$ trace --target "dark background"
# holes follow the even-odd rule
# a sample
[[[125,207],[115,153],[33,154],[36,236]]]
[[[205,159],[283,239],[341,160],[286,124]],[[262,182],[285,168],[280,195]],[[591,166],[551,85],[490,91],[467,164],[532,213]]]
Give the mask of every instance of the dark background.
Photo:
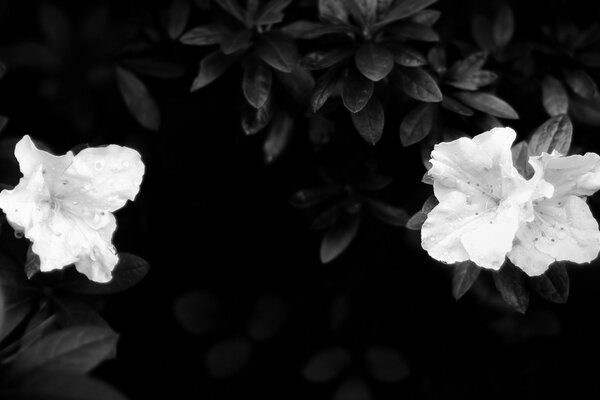
[[[114,143],[131,146],[141,152],[147,170],[138,199],[117,213],[119,225],[114,242],[118,249],[140,255],[152,264],[151,272],[139,285],[125,293],[113,296],[104,316],[121,336],[117,359],[106,362],[93,373],[138,400],[158,393],[169,398],[227,399],[232,398],[297,399],[346,398],[336,390],[349,379],[364,381],[376,399],[419,398],[437,399],[554,397],[589,398],[589,389],[598,392],[600,341],[598,287],[600,276],[597,264],[570,267],[571,293],[567,305],[555,305],[533,295],[528,312],[522,316],[502,304],[489,275],[483,273],[473,289],[457,303],[451,295],[451,267],[432,261],[420,247],[419,232],[386,226],[366,218],[355,243],[336,262],[322,266],[317,255],[321,233],[308,230],[309,215],[290,206],[288,200],[296,190],[318,183],[304,121],[299,121],[289,150],[275,164],[264,165],[260,136],[245,137],[239,126],[240,70],[234,70],[201,91],[188,93],[202,51],[165,42],[160,49],[185,67],[183,75],[174,79],[143,78],[158,102],[163,117],[159,132],[151,132],[137,125],[122,101],[113,72],[126,44],[146,26],[155,26],[162,6],[158,2],[85,1],[1,1],[0,6],[0,57],[9,68],[0,85],[0,112],[11,119],[1,138],[8,140],[30,134],[60,154],[80,143],[95,145]],[[414,214],[432,190],[419,182],[424,172],[418,149],[401,147],[392,115],[389,131],[371,154],[384,160],[382,170],[397,180],[384,194],[386,199]],[[541,22],[566,11],[581,27],[600,18],[599,5],[576,6],[555,2],[511,2],[517,17],[517,36],[537,35]],[[353,356],[350,365],[325,383],[313,382],[304,375],[308,361],[328,348],[340,348]],[[407,377],[389,382],[374,379],[364,358],[365,351],[377,346],[404,359]],[[468,20],[475,12],[487,12],[481,2],[444,0],[432,7],[443,11],[442,21],[452,21],[451,33],[468,37]],[[521,133],[541,124],[540,107],[520,92],[502,94],[523,116],[513,126]],[[575,124],[575,144],[585,151],[599,151],[596,128]],[[18,174],[7,165],[1,174],[16,181]],[[201,10],[193,9],[192,19],[202,20]],[[596,201],[589,200],[595,215],[600,215]],[[64,17],[51,17],[56,10]],[[1,152],[13,151],[6,144]]]

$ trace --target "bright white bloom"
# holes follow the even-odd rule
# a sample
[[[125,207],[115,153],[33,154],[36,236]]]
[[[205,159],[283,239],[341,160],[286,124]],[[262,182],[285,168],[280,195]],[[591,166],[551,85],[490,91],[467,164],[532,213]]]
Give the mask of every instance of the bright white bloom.
[[[112,212],[124,206],[127,200],[133,200],[138,192],[144,172],[144,165],[138,152],[129,148],[115,145],[99,148],[86,148],[75,156],[70,152],[63,156],[55,156],[36,148],[29,136],[25,136],[16,144],[15,153],[23,176],[14,190],[5,190],[0,193],[0,207],[5,213],[9,222],[17,232],[22,232],[33,242],[32,249],[40,258],[40,270],[44,272],[62,268],[74,263],[77,270],[95,282],[108,282],[111,278],[111,273],[118,260],[111,238],[116,228],[116,222]]]
[[[543,180],[554,186],[554,195],[549,198],[540,198],[533,202],[534,219],[521,225],[516,235],[513,248],[508,254],[509,259],[529,275],[533,276],[543,274],[552,262],[564,260],[579,263],[589,262],[596,258],[600,250],[600,233],[597,223],[583,197],[588,196],[600,189],[600,156],[594,153],[564,157],[555,151],[551,154],[544,153],[536,157],[530,157],[529,162],[534,168],[543,170]]]
[[[535,174],[529,181],[523,178],[513,166],[511,146],[517,134],[510,128],[496,128],[472,138],[460,138],[451,142],[437,144],[432,152],[432,166],[428,173],[433,179],[434,194],[440,202],[429,214],[422,228],[422,246],[433,258],[448,263],[471,260],[483,268],[500,269],[507,254],[513,247],[513,241],[521,223],[534,220],[532,200],[542,197],[552,197],[553,187],[541,180],[542,170],[540,164],[533,164]]]

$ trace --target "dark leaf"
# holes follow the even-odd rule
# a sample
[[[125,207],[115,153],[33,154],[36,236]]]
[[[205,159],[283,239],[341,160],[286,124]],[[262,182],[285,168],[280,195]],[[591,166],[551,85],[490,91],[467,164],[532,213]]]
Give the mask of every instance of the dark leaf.
[[[542,152],[551,153],[554,149],[563,155],[567,155],[569,150],[572,138],[573,127],[568,115],[564,114],[549,119],[536,129],[529,141],[528,150],[530,156],[539,156]]]
[[[110,329],[108,323],[100,316],[98,312],[85,303],[72,297],[62,296],[56,296],[53,301],[56,314],[51,317],[56,317],[56,324],[62,328],[77,326],[96,326]],[[108,358],[114,358],[116,354],[115,353],[108,356]]]
[[[361,190],[370,191],[375,191],[383,189],[389,186],[393,182],[393,178],[389,176],[385,175],[377,174],[371,174],[366,178],[358,183],[357,183],[356,187]]]
[[[189,0],[171,0],[169,6],[161,15],[163,19],[163,25],[170,38],[175,40],[181,35],[187,24],[190,9]]]
[[[257,25],[268,25],[278,23],[282,21],[284,17],[283,10],[289,6],[292,0],[271,0],[265,5],[261,8],[255,20]]]
[[[196,27],[188,31],[179,39],[181,43],[188,45],[195,45],[200,46],[216,44],[220,44],[231,32],[224,25],[213,24],[212,25],[208,25]]]
[[[37,301],[37,290],[29,284],[21,266],[18,265],[4,255],[0,253],[0,290],[2,291],[4,308],[3,311],[3,324],[0,330],[0,341],[12,332],[15,328],[21,324],[32,311]]]
[[[368,369],[375,379],[381,382],[397,382],[406,379],[410,374],[410,370],[406,361],[395,349],[386,347],[370,347],[365,354],[365,361]]]
[[[404,19],[414,15],[420,11],[436,2],[438,0],[398,0],[395,4],[384,17],[377,25],[379,26],[383,26],[398,20]]]
[[[430,9],[425,9],[420,11],[416,14],[412,16],[410,20],[413,22],[431,27],[438,21],[441,15],[441,12],[436,10]]]
[[[430,195],[426,200],[423,205],[422,208],[422,212],[426,214],[428,214],[433,208],[439,204],[439,202],[435,196],[434,195]]]
[[[33,374],[28,374],[19,379],[12,382],[12,385],[4,385],[0,390],[0,397],[5,400],[50,400],[54,399],[67,400],[126,400],[126,397],[109,385],[94,378],[85,375],[69,373],[65,373],[60,371],[39,371]]]
[[[481,268],[471,261],[465,261],[455,263],[452,281],[452,292],[455,299],[457,300],[463,296],[472,286],[480,274]]]
[[[234,56],[225,56],[219,49],[205,56],[200,63],[200,67],[199,72],[194,81],[191,88],[191,92],[197,90],[211,83],[218,78],[232,65],[235,60]]]
[[[331,347],[321,351],[310,358],[303,370],[304,377],[309,381],[319,383],[329,382],[335,378],[346,368],[352,363],[352,356],[346,349],[338,347]]]
[[[334,24],[344,24],[348,23],[349,19],[349,12],[347,8],[347,0],[318,0],[318,5],[319,17],[323,20],[330,22]]]
[[[246,327],[247,332],[251,338],[257,341],[265,341],[270,339],[276,335],[285,321],[287,310],[286,304],[278,296],[270,295],[265,295],[255,304],[251,318]]]
[[[22,374],[33,369],[46,369],[84,374],[91,370],[110,355],[114,353],[118,335],[111,329],[93,326],[75,326],[51,333],[43,337],[19,355],[11,365],[11,373]]]
[[[374,83],[353,69],[352,68],[342,82],[342,100],[345,107],[353,113],[359,112],[361,110],[366,106],[373,93],[374,87]]]
[[[373,400],[373,396],[369,388],[363,379],[354,377],[350,377],[343,381],[337,388],[333,396],[333,400]]]
[[[567,113],[568,109],[569,101],[567,93],[564,87],[560,81],[550,75],[546,75],[542,82],[542,90],[543,104],[546,111],[550,116],[555,116]]]
[[[494,283],[502,298],[506,303],[517,311],[524,314],[529,304],[529,293],[524,283],[523,274],[520,270],[513,265],[507,262],[499,271],[493,273]]]
[[[269,128],[263,147],[263,154],[265,162],[269,164],[278,159],[289,144],[292,135],[294,124],[294,120],[287,113],[282,111],[275,117]]]
[[[282,34],[272,32],[262,35],[257,45],[257,53],[267,64],[276,69],[283,72],[291,72],[296,65],[298,60],[298,52],[294,41],[288,37]]]
[[[330,198],[343,192],[343,187],[340,185],[327,185],[329,186],[318,187],[301,190],[294,194],[290,200],[290,202],[293,206],[303,208],[312,206],[320,203]]]
[[[514,31],[514,17],[511,8],[506,4],[502,4],[496,17],[494,21],[492,32],[492,36],[495,44],[497,48],[502,48],[506,46],[512,38]]]
[[[596,51],[590,51],[586,52],[583,52],[576,55],[576,60],[582,64],[588,67],[596,68],[600,67],[600,52]]]
[[[327,144],[331,141],[331,138],[335,129],[334,123],[330,120],[320,115],[316,115],[311,117],[309,121],[309,139],[312,144],[315,151],[319,151]]]
[[[524,177],[529,178],[527,173],[529,155],[527,142],[521,141],[513,146],[511,149],[512,155],[513,163],[518,172]]]
[[[471,116],[475,113],[473,110],[454,99],[450,95],[445,95],[442,100],[441,105],[444,108],[460,115],[467,116]]]
[[[142,258],[133,254],[122,252],[118,254],[119,260],[112,273],[112,279],[106,283],[101,283],[90,281],[85,278],[81,278],[81,274],[75,275],[80,278],[59,285],[62,289],[70,292],[77,293],[95,295],[119,293],[129,289],[137,284],[146,276],[149,271],[150,267],[149,263]]]
[[[431,28],[427,26],[415,23],[406,22],[399,25],[389,28],[389,32],[393,34],[397,38],[404,40],[412,40],[428,42],[435,42],[439,41],[439,37],[437,33]]]
[[[355,63],[357,68],[364,76],[373,81],[378,81],[386,77],[390,73],[393,68],[394,62],[394,58],[390,50],[386,47],[380,44],[374,43],[365,43],[359,47],[355,54]]]
[[[439,46],[435,46],[430,49],[427,55],[427,59],[431,66],[434,70],[436,72],[441,76],[445,74],[447,69],[446,56],[446,52],[444,47]]]
[[[360,214],[343,214],[332,227],[328,229],[323,238],[321,243],[320,254],[321,263],[328,263],[332,261],[345,251],[356,236],[357,234],[360,222]]]
[[[487,59],[487,52],[481,51],[470,54],[468,57],[467,57],[452,64],[451,68],[448,70],[447,79],[450,80],[459,80],[466,76],[481,70]]]
[[[185,73],[185,67],[180,63],[172,59],[167,58],[149,57],[143,58],[128,58],[120,60],[120,64],[127,69],[137,73],[163,79],[168,79],[180,77]]]
[[[373,199],[367,198],[366,203],[367,207],[373,216],[385,223],[395,226],[404,227],[408,221],[409,217],[405,210],[391,206],[391,205]]]
[[[421,211],[419,211],[413,215],[407,222],[406,224],[406,228],[412,230],[421,230],[421,228],[423,224],[426,220],[428,215]]]
[[[331,226],[336,223],[342,214],[346,201],[342,200],[342,201],[327,209],[316,217],[312,222],[309,229],[315,230],[319,230],[327,228]]]
[[[479,48],[488,52],[492,52],[495,48],[492,29],[493,25],[489,19],[480,15],[476,15],[471,21],[471,32],[473,37]]]
[[[223,54],[230,55],[236,52],[249,48],[252,44],[251,38],[253,34],[251,30],[242,30],[244,31],[233,32],[226,35],[224,39],[220,43],[220,48]]]
[[[252,354],[252,347],[247,338],[238,337],[221,341],[211,347],[206,355],[205,362],[206,367],[211,377],[217,379],[223,379],[237,374],[248,362]]]
[[[331,34],[345,34],[353,31],[350,26],[343,25],[326,25],[321,23],[309,21],[297,21],[281,28],[281,31],[296,39],[315,39],[321,36]]]
[[[247,21],[246,15],[246,11],[242,8],[236,0],[216,0],[216,3],[221,7],[228,13],[239,21],[246,25]]]
[[[354,46],[346,46],[344,47],[336,48],[332,50],[318,51],[310,53],[303,57],[301,64],[309,70],[319,70],[328,68],[345,60],[354,54]]]
[[[311,94],[315,86],[315,81],[310,72],[298,65],[292,69],[291,73],[286,73],[279,71],[275,71],[275,72],[280,83],[281,83],[290,99],[303,111],[308,103],[309,103]]]
[[[578,95],[583,98],[587,99],[591,99],[595,97],[597,93],[597,88],[595,83],[591,77],[584,71],[580,69],[564,69],[564,75],[567,83],[570,88]]]
[[[588,125],[593,126],[600,126],[600,98],[589,100],[582,99],[575,97],[571,97],[569,100],[569,110],[571,114],[575,120]]]
[[[126,104],[129,110],[138,122],[145,128],[156,131],[159,127],[161,118],[159,109],[154,99],[142,81],[131,72],[120,67],[116,67],[116,71],[119,88]]]
[[[490,84],[494,82],[498,77],[494,72],[482,70],[471,73],[471,74],[463,76],[458,80],[453,80],[445,81],[445,83],[459,89],[468,90],[477,90],[482,87]]]
[[[423,69],[419,67],[414,68],[402,68],[400,72],[402,90],[407,95],[417,100],[425,102],[440,102],[442,99],[442,94],[435,80]]]
[[[504,127],[501,121],[497,118],[491,115],[484,113],[477,113],[470,118],[476,126],[480,131],[487,131],[497,127]]]
[[[564,262],[557,262],[552,264],[548,270],[542,275],[531,278],[532,285],[535,291],[547,300],[556,303],[563,304],[567,302],[569,294],[569,276]]]
[[[456,92],[451,95],[470,107],[496,117],[508,119],[518,119],[519,117],[515,110],[507,103],[499,98],[489,93],[477,92]]]
[[[0,132],[2,132],[6,126],[9,120],[9,118],[3,115],[0,115]]]
[[[383,132],[385,117],[383,108],[378,99],[374,96],[372,96],[366,106],[356,113],[351,114],[353,124],[363,138],[370,144],[375,145],[380,139]]]
[[[335,68],[328,70],[322,75],[317,79],[313,93],[312,93],[310,102],[312,111],[317,112],[325,103],[330,96],[335,92],[338,81],[339,71]]]
[[[244,65],[244,73],[242,83],[242,87],[244,95],[249,104],[258,109],[264,105],[270,96],[272,83],[272,76],[271,69],[259,59],[255,58],[250,58]]]
[[[31,279],[34,275],[40,271],[40,259],[38,255],[33,252],[31,244],[27,250],[25,266],[24,267],[25,273],[28,279]]]
[[[250,106],[242,108],[242,117],[241,119],[242,127],[246,135],[252,135],[257,133],[266,127],[272,119],[273,114],[272,97],[269,97],[265,104],[261,108],[257,109]]]
[[[5,64],[1,62],[0,63],[0,78],[1,80],[4,76],[7,70],[7,68]]]
[[[194,291],[183,294],[179,297],[174,304],[174,315],[178,323],[188,332],[194,334],[202,334],[207,333],[216,328],[218,321],[217,317],[219,310],[219,305],[214,296],[210,293],[202,291]]]
[[[406,114],[400,126],[400,139],[403,146],[408,146],[419,142],[428,136],[433,126],[434,114],[434,106],[430,103],[422,103],[417,106]]]
[[[413,48],[403,44],[397,43],[392,43],[394,44],[388,45],[388,49],[392,52],[394,59],[396,63],[402,66],[411,67],[416,67],[424,65],[427,63],[427,60],[423,54]]]

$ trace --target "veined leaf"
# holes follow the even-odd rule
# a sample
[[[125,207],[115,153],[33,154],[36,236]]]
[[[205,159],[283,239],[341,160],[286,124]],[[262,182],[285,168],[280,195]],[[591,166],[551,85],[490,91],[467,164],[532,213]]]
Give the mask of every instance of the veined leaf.
[[[257,133],[266,127],[271,120],[273,115],[272,96],[269,96],[264,105],[260,108],[256,109],[250,106],[243,108],[241,121],[242,127],[246,135],[252,135]]]
[[[454,92],[452,95],[465,104],[470,107],[496,117],[510,119],[518,119],[519,117],[515,110],[507,103],[503,100],[489,93],[477,92]]]
[[[370,144],[375,145],[380,139],[383,132],[385,117],[382,105],[376,97],[372,96],[366,106],[356,113],[351,114],[353,124],[363,138]]]
[[[524,314],[529,304],[529,293],[525,285],[522,272],[513,265],[507,262],[499,271],[493,273],[494,283],[502,298],[506,303],[520,313]]]
[[[469,90],[477,90],[482,87],[486,86],[494,82],[498,77],[494,72],[483,70],[479,70],[481,71],[476,71],[469,74],[468,75],[458,76],[453,80],[446,80],[443,82],[458,89]]]
[[[253,58],[247,61],[244,66],[244,73],[242,83],[242,87],[244,95],[249,104],[258,109],[262,107],[266,102],[271,94],[272,78],[271,69],[259,59]]]
[[[470,108],[464,105],[450,96],[445,94],[441,102],[441,106],[446,109],[452,112],[465,116],[470,116],[474,115],[474,111]]]
[[[386,77],[390,73],[393,68],[394,62],[394,58],[390,50],[381,44],[373,43],[365,43],[359,47],[355,54],[355,63],[357,68],[364,76],[373,81],[378,81]]]
[[[555,78],[547,74],[542,81],[542,92],[543,104],[546,111],[550,116],[555,116],[567,113],[568,109],[569,101],[567,93],[561,82]]]
[[[321,263],[328,263],[332,261],[345,251],[356,236],[357,234],[360,222],[360,214],[345,214],[340,220],[326,232],[321,243],[320,253]]]
[[[478,277],[481,271],[481,268],[471,261],[463,261],[455,264],[454,269],[452,283],[452,292],[455,299],[457,300],[463,296],[472,286]]]
[[[438,0],[398,0],[395,4],[388,12],[384,17],[377,25],[380,26],[384,26],[393,22],[403,19],[407,18],[414,15],[420,11],[436,2]]]
[[[427,60],[424,55],[415,49],[407,45],[399,43],[394,43],[387,46],[392,53],[396,63],[402,66],[409,67],[416,67],[421,66],[427,64]]]
[[[222,42],[226,36],[230,33],[229,29],[222,25],[216,24],[194,27],[181,36],[180,42],[187,45],[195,45],[200,46],[218,44]]]
[[[261,8],[254,22],[258,25],[268,25],[278,23],[282,21],[284,16],[283,10],[289,6],[292,0],[271,0]]]
[[[159,127],[161,118],[159,108],[154,99],[143,82],[131,72],[120,67],[116,67],[117,79],[120,91],[129,110],[138,122],[145,128],[156,131]]]
[[[233,63],[235,59],[233,56],[225,56],[219,49],[205,56],[200,63],[199,71],[191,87],[191,91],[197,90],[211,83],[222,75]]]
[[[563,155],[567,155],[571,144],[573,128],[570,118],[565,113],[549,119],[536,129],[529,141],[528,147],[529,155],[534,156],[541,155],[542,152],[551,153],[554,149]]]
[[[333,68],[328,70],[316,81],[314,90],[311,96],[310,102],[312,111],[316,112],[324,105],[327,100],[334,92],[336,88],[338,81],[339,72],[337,68]]]
[[[435,106],[430,103],[423,103],[418,105],[405,116],[400,126],[400,139],[403,146],[408,146],[419,142],[429,135],[433,125]]]
[[[563,304],[567,302],[569,294],[569,276],[564,262],[556,262],[550,266],[548,270],[544,274],[537,277],[533,277],[531,280],[535,291],[547,300],[556,303]]]
[[[403,68],[400,70],[401,78],[401,86],[405,94],[417,100],[425,102],[440,102],[442,99],[442,94],[435,80],[423,69],[419,67],[414,68]]]
[[[337,64],[352,56],[354,54],[354,50],[353,46],[337,48],[330,50],[318,51],[312,52],[303,57],[301,64],[309,70],[316,70],[325,69]]]
[[[220,42],[220,46],[222,53],[226,55],[230,55],[236,52],[249,48],[252,44],[251,38],[253,34],[251,30],[241,30],[243,31],[234,32],[227,34],[224,39]]]
[[[456,80],[461,79],[464,75],[469,75],[477,71],[481,70],[487,59],[487,52],[482,51],[480,52],[476,52],[471,54],[465,58],[454,63],[452,65],[448,71],[447,78],[450,80]]]
[[[352,68],[342,82],[342,100],[345,107],[353,113],[359,112],[361,110],[366,106],[373,93],[374,87],[374,83],[353,69]]]
[[[271,32],[262,35],[257,44],[257,53],[268,65],[282,72],[291,72],[298,62],[298,52],[294,41],[282,34]]]

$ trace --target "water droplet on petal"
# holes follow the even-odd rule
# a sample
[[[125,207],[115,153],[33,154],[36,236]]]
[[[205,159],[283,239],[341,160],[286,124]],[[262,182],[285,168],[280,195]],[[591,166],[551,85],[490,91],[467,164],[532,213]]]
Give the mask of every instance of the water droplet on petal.
[[[22,231],[14,231],[14,237],[18,239],[24,238],[23,237],[24,235]]]
[[[557,237],[560,239],[565,239],[567,236],[567,232],[563,229],[565,228],[561,228],[557,234]]]
[[[73,205],[77,205],[80,203],[77,201],[73,201],[72,203]]]
[[[124,168],[129,168],[130,166],[130,162],[126,160],[122,162],[123,169]]]
[[[104,164],[102,161],[96,161],[94,165],[95,169],[97,170],[101,170],[103,168]]]

